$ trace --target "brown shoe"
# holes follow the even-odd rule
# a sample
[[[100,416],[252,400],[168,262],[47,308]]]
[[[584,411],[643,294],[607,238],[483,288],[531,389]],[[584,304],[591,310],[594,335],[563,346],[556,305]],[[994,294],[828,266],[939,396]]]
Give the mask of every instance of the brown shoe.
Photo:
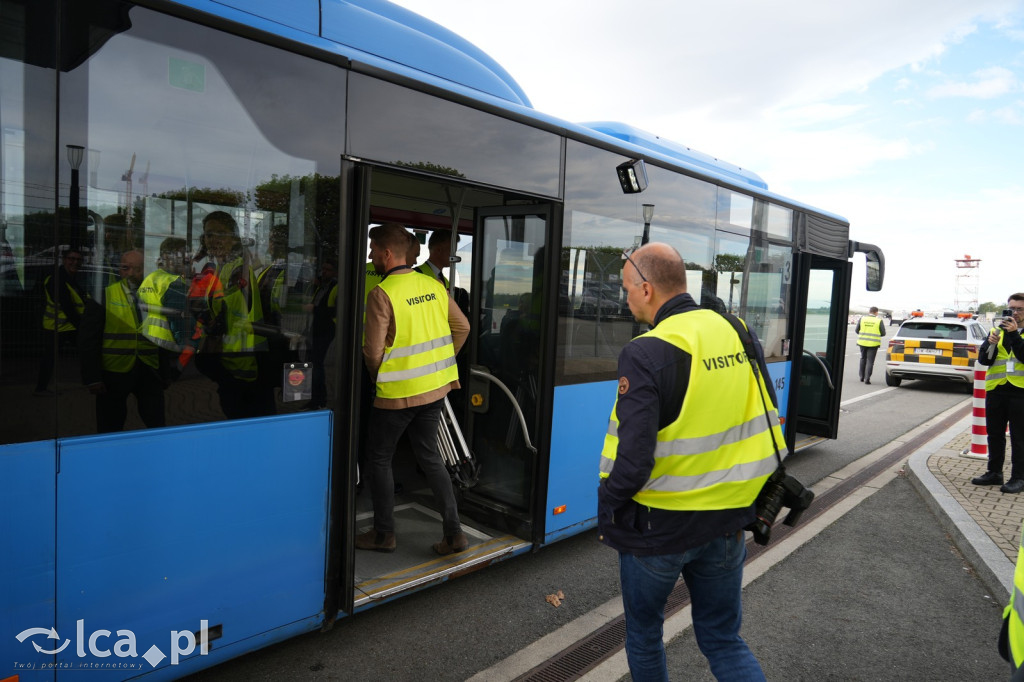
[[[457,552],[461,552],[467,548],[469,543],[466,535],[462,531],[452,536],[446,536],[439,542],[432,545],[435,552],[441,555],[446,555]]]
[[[370,550],[382,552],[394,552],[397,546],[394,532],[379,532],[372,528],[370,530],[356,536],[355,541],[355,547],[358,549]]]

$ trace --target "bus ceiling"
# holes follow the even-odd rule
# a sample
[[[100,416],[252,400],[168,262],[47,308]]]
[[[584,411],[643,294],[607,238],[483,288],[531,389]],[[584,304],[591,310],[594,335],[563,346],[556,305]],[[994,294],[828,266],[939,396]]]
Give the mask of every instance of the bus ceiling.
[[[849,245],[849,258],[853,257],[855,253],[864,253],[866,260],[866,290],[871,291],[880,291],[883,285],[885,270],[885,262],[884,255],[879,247],[872,244],[850,240]]]

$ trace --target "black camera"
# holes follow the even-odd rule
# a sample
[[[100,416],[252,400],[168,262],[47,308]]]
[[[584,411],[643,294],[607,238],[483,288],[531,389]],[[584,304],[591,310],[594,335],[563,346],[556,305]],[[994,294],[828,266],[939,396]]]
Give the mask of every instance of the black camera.
[[[765,483],[757,498],[755,508],[756,520],[744,529],[753,532],[755,543],[762,545],[768,545],[771,529],[781,508],[785,506],[791,509],[782,523],[791,526],[795,526],[803,512],[809,507],[814,498],[814,493],[789,474],[780,466]]]

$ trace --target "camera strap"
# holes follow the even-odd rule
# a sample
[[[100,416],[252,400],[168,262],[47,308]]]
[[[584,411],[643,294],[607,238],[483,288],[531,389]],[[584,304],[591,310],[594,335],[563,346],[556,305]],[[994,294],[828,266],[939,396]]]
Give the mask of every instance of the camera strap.
[[[766,381],[768,374],[763,358],[758,354],[752,337],[745,324],[735,316],[727,312],[718,313],[729,322],[736,332],[740,339],[748,358],[748,363],[754,376],[764,411],[764,415],[768,426],[768,432],[772,442],[780,470],[784,470],[781,457],[773,430],[774,426],[770,418],[764,394],[767,390],[762,390],[762,381]]]

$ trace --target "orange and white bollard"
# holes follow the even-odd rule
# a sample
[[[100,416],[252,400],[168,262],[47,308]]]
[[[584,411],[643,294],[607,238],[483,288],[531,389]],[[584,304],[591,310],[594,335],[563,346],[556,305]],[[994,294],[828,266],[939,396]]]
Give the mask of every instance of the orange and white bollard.
[[[972,404],[972,434],[970,447],[964,450],[961,454],[967,457],[987,460],[988,456],[987,447],[987,438],[985,404],[986,390],[985,386],[986,368],[980,368],[976,366],[974,373],[974,382]]]

